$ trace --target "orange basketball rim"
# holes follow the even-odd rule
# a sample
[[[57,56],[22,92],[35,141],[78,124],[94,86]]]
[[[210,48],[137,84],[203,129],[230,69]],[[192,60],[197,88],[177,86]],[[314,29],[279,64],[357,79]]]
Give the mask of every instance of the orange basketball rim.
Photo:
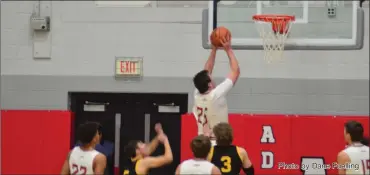
[[[265,14],[261,15],[255,15],[253,16],[253,20],[263,22],[270,22],[272,25],[272,29],[275,33],[278,32],[281,34],[289,32],[288,31],[288,24],[289,26],[290,22],[295,21],[295,16],[285,15],[268,14]]]

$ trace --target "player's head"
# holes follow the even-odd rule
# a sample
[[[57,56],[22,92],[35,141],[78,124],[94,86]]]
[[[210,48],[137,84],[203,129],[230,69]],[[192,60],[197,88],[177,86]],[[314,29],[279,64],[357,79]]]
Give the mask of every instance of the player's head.
[[[233,132],[232,127],[227,123],[223,123],[223,122],[218,124],[213,128],[213,132],[216,138],[216,141],[217,145],[222,146],[224,146],[231,145],[233,141]]]
[[[208,155],[211,148],[211,142],[209,138],[203,135],[198,135],[200,136],[196,136],[191,142],[191,149],[195,158],[197,158],[206,159]]]
[[[345,141],[349,144],[351,144],[353,142],[359,142],[363,140],[363,134],[364,130],[362,124],[356,121],[349,121],[347,122],[346,122],[344,126],[345,126],[344,131]]]
[[[139,140],[132,140],[126,145],[125,150],[125,154],[130,158],[140,157],[144,157],[148,155],[147,146],[146,144]]]
[[[203,70],[199,72],[194,76],[193,81],[194,85],[199,92],[200,93],[202,94],[207,92],[210,89],[214,88],[214,84],[212,79],[208,71],[207,70]]]
[[[81,142],[82,146],[86,146],[90,145],[92,146],[97,144],[98,142],[99,144],[100,138],[99,133],[101,133],[101,129],[102,127],[99,123],[95,122],[87,122],[83,124],[81,124],[78,128],[77,133],[77,137],[80,142]]]

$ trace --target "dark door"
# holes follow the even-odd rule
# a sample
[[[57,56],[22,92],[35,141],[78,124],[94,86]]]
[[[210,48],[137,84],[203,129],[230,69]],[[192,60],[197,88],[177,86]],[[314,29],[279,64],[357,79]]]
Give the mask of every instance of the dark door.
[[[120,93],[79,93],[70,92],[71,102],[71,108],[74,113],[75,111],[75,124],[71,127],[74,127],[86,121],[95,121],[100,122],[103,126],[103,137],[108,140],[114,142],[115,140],[115,118],[116,114],[120,114],[121,124],[120,130],[119,157],[119,174],[123,174],[122,169],[124,164],[128,162],[127,157],[124,153],[124,146],[131,140],[151,141],[156,135],[154,126],[157,122],[162,123],[163,128],[168,136],[174,156],[174,160],[172,164],[164,167],[152,170],[149,174],[154,175],[173,174],[180,161],[180,148],[181,126],[181,114],[187,111],[187,103],[188,98],[187,94],[166,94],[150,93],[142,94],[138,93],[134,94]],[[82,110],[84,101],[98,102],[102,102],[106,104],[106,110],[103,112],[87,112]],[[158,107],[154,104],[175,104],[180,106],[180,112],[176,113],[158,113]],[[164,148],[162,144],[152,155],[162,155],[164,152]]]
[[[122,168],[129,160],[127,156],[124,152],[124,146],[131,140],[140,140],[145,142],[149,142],[156,136],[155,125],[157,123],[161,123],[164,130],[170,142],[174,158],[173,163],[163,167],[150,170],[150,174],[154,175],[173,174],[175,171],[177,166],[180,162],[180,149],[181,127],[181,120],[180,113],[159,113],[157,106],[153,105],[146,105],[138,103],[126,103],[116,110],[121,112],[121,120],[120,155],[120,174],[122,174]],[[156,150],[152,155],[153,156],[164,155],[164,148],[161,143]]]
[[[120,141],[120,157],[119,155],[120,161],[120,174],[124,174],[122,169],[129,160],[129,156],[125,155],[124,148],[128,143],[131,140],[139,140],[144,141],[145,137],[145,128],[144,130],[145,124],[145,118],[144,111],[141,104],[139,103],[132,103],[128,102],[126,103],[120,104],[116,106],[116,113],[122,114],[121,115],[121,120]]]
[[[181,118],[180,113],[159,113],[156,107],[156,110],[150,114],[150,128],[151,126],[150,138],[152,139],[156,136],[156,132],[154,131],[154,127],[156,123],[161,123],[164,131],[168,138],[170,143],[173,155],[173,162],[170,164],[166,166],[160,168],[154,169],[150,171],[150,174],[159,175],[170,174],[174,174],[177,166],[180,162],[180,153],[181,125]],[[154,156],[163,155],[164,153],[164,146],[161,144],[157,149],[152,155]]]

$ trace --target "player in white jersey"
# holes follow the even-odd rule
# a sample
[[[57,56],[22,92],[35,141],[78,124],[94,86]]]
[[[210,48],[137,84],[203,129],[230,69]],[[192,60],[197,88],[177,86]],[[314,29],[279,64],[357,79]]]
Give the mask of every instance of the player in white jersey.
[[[370,162],[369,147],[366,145],[364,145],[360,142],[364,139],[363,134],[364,130],[362,124],[356,121],[347,121],[345,125],[344,133],[345,139],[348,145],[345,149],[338,153],[337,164],[334,168],[338,169],[338,174],[345,174],[349,175],[362,174],[370,174]]]
[[[212,73],[214,66],[217,48],[213,46],[212,50],[203,70],[199,72],[194,76],[193,81],[196,88],[194,95],[194,102],[193,113],[196,119],[198,127],[198,135],[203,134],[210,137],[213,145],[215,144],[214,137],[212,133],[212,127],[220,122],[224,122],[228,123],[228,108],[226,100],[226,96],[236,82],[239,76],[240,72],[239,65],[237,60],[230,45],[230,37],[226,37],[222,41],[223,48],[228,56],[231,70],[228,75],[226,79],[220,84],[216,86],[212,79]]]
[[[202,175],[221,175],[221,171],[214,165],[208,161],[207,162],[207,157],[211,148],[211,143],[209,137],[207,137],[203,135],[199,135],[193,139],[191,143],[191,147],[193,154],[195,158],[194,159],[190,159],[183,162],[179,165],[178,166],[176,170],[176,175],[193,175],[197,174]]]
[[[78,129],[77,134],[78,139],[82,144],[81,146],[77,146],[72,149],[69,153],[64,163],[61,173],[61,175],[91,175],[104,174],[105,169],[107,160],[105,155],[100,153],[94,149],[96,144],[100,142],[100,137],[99,132],[101,132],[101,124],[94,122],[87,122],[87,123],[80,125]]]

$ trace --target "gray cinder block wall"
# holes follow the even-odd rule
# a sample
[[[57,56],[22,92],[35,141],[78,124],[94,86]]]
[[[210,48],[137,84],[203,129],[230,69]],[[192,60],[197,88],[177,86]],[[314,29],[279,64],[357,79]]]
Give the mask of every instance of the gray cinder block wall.
[[[97,8],[93,2],[53,1],[41,1],[41,13],[50,10],[52,19],[51,42],[51,59],[33,59],[33,45],[35,38],[32,33],[29,22],[30,16],[38,2],[26,1],[21,2],[11,1],[1,1],[1,101],[2,109],[67,109],[67,91],[150,92],[193,92],[191,77],[202,68],[209,51],[202,48],[201,37],[201,19],[202,7],[182,8],[159,7],[137,8]],[[366,8],[365,43],[363,50],[347,51],[286,51],[284,63],[268,64],[262,59],[262,51],[235,51],[241,66],[241,78],[228,97],[230,112],[247,113],[319,114],[368,115],[369,111],[369,12]],[[127,82],[115,80],[113,75],[114,56],[144,56],[144,79],[140,82]],[[219,82],[228,72],[228,63],[225,53],[219,51],[214,75]],[[188,102],[192,104],[191,94]]]

